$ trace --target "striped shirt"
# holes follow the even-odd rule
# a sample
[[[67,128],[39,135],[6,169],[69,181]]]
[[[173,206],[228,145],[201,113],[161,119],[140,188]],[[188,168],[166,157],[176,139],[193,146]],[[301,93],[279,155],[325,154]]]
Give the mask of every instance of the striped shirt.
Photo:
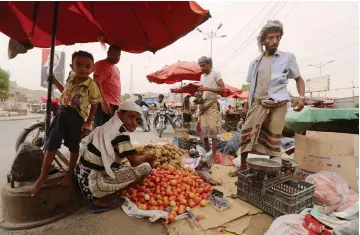
[[[111,142],[116,154],[116,158],[114,163],[112,163],[111,167],[119,168],[122,167],[122,160],[137,153],[131,142],[130,137],[125,127],[122,125],[119,130],[118,134]],[[105,170],[102,159],[101,152],[90,142],[87,147],[87,150],[82,157],[80,161],[83,165],[89,168],[97,170]]]

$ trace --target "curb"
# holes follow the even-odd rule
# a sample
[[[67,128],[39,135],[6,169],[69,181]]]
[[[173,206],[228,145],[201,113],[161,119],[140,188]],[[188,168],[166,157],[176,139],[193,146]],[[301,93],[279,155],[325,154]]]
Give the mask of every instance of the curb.
[[[7,117],[1,118],[0,116],[0,122],[3,121],[9,121],[24,120],[40,119],[44,118],[44,116],[40,116],[40,115],[38,116],[19,116]]]

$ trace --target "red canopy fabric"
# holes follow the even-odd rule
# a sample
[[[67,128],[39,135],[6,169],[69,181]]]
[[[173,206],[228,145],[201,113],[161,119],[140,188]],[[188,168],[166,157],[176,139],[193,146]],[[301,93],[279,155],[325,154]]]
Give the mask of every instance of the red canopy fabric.
[[[193,82],[195,83],[191,83],[179,88],[175,88],[171,89],[171,92],[174,93],[187,93],[193,96],[196,91],[197,93],[198,88],[201,86],[200,82]],[[235,88],[229,85],[225,84],[225,91],[223,95],[221,96],[226,97],[228,97],[236,93],[241,94],[243,90]]]
[[[69,45],[77,43],[97,42],[101,37],[105,37],[105,42],[118,45],[125,51],[132,53],[141,53],[147,51],[155,52],[171,44],[188,33],[207,20],[210,16],[209,11],[203,9],[195,2],[184,1],[172,2],[159,1],[151,2],[146,1],[138,2],[128,2],[124,1],[114,2],[99,1],[95,2],[71,1],[73,2],[59,2],[58,21],[56,40],[56,45]],[[53,20],[53,8],[54,2],[41,1],[17,2],[5,1],[7,2],[0,2],[0,31],[8,36],[21,43],[37,47],[44,48],[50,47],[51,43],[51,35]]]
[[[151,74],[147,75],[148,80],[151,82],[159,84],[172,84],[183,81],[183,80],[200,81],[201,74],[202,74],[200,66],[195,62],[181,61],[174,64],[165,66],[160,70]]]
[[[248,99],[248,93],[249,95],[248,91],[242,91],[242,93],[238,94],[240,93],[235,93],[229,96],[228,98],[241,99]]]

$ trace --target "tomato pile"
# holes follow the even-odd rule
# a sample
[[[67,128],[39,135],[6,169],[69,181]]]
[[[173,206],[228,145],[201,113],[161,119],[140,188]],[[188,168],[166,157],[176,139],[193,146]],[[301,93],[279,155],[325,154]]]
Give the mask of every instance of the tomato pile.
[[[135,203],[140,210],[162,210],[170,212],[169,219],[173,219],[178,215],[185,213],[186,211],[199,205],[203,207],[207,205],[207,200],[210,194],[211,186],[203,181],[197,174],[184,169],[174,170],[176,169],[153,169],[151,173],[144,181],[142,185],[139,185],[135,188],[131,188],[122,192],[122,195],[125,196]]]

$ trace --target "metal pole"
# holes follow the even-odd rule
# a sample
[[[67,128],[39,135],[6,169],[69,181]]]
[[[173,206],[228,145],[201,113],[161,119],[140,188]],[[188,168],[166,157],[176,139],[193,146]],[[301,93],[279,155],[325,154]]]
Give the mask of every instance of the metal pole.
[[[55,0],[54,4],[53,15],[52,36],[51,42],[50,61],[49,69],[48,86],[47,96],[46,113],[46,121],[45,125],[46,129],[46,136],[48,135],[48,131],[50,126],[51,114],[51,108],[52,88],[53,82],[52,80],[53,70],[54,56],[55,50],[56,34],[57,30],[58,14],[59,2]]]
[[[213,40],[213,30],[211,30],[211,34],[210,37],[211,43],[210,54],[210,58],[212,58],[212,54]]]

